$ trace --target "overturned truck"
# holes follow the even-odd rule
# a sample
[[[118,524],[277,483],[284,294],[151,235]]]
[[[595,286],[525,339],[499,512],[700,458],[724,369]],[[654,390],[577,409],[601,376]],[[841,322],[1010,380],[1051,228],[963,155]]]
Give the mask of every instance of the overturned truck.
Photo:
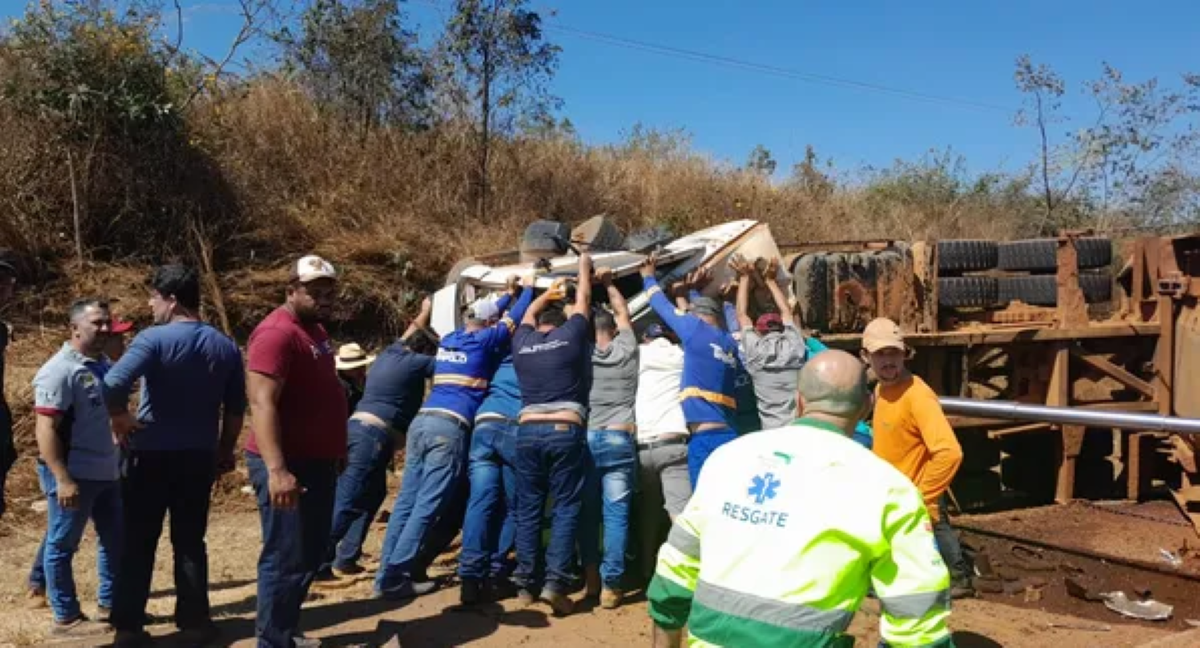
[[[857,351],[860,332],[869,320],[883,315],[899,322],[915,352],[911,367],[942,396],[1086,410],[1200,418],[1200,375],[1193,366],[1200,360],[1200,236],[1146,237],[1126,242],[1123,254],[1115,254],[1112,240],[1069,231],[1056,238],[1003,242],[982,240],[904,241],[776,242],[766,224],[737,220],[681,237],[658,234],[625,237],[601,216],[571,230],[558,223],[532,225],[518,250],[466,260],[457,265],[435,298],[435,329],[457,326],[462,303],[501,288],[509,275],[526,271],[537,261],[550,269],[537,282],[548,286],[557,276],[572,274],[577,249],[589,248],[599,266],[613,267],[640,329],[654,320],[637,277],[637,265],[651,249],[661,251],[660,279],[669,282],[699,268],[713,268],[712,293],[729,273],[726,263],[733,253],[766,257],[788,252],[781,267],[805,329],[832,347]],[[1168,489],[1200,530],[1200,481],[1191,438],[1131,416],[1091,416],[1084,425],[1044,416],[966,415],[949,405],[950,418],[964,449],[964,463],[951,489],[957,508],[968,510],[1086,498],[1142,498]]]

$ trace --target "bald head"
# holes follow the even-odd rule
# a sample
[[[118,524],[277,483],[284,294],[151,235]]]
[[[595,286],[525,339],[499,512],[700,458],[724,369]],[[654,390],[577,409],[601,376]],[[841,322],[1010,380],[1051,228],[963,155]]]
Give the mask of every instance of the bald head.
[[[838,350],[827,350],[819,353],[809,360],[800,371],[798,389],[805,416],[819,415],[856,422],[858,417],[864,412],[868,399],[868,394],[865,370],[861,362],[851,354]]]

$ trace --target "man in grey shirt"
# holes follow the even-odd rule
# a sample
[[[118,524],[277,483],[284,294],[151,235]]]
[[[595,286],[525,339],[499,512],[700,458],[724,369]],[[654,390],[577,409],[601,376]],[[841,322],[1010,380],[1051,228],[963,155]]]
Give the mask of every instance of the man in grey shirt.
[[[785,427],[797,417],[796,397],[798,376],[806,358],[805,343],[783,291],[777,281],[779,259],[772,259],[766,263],[765,271],[759,271],[755,265],[737,257],[729,264],[739,275],[736,306],[739,325],[742,330],[741,342],[743,363],[752,378],[763,430]],[[764,285],[771,294],[777,312],[763,313],[755,323],[750,314],[750,297],[753,284]]]
[[[589,461],[579,536],[581,560],[585,567],[588,597],[600,596],[601,608],[615,609],[621,602],[630,511],[637,461],[635,407],[638,379],[638,347],[625,300],[613,283],[611,269],[599,269],[596,278],[605,286],[612,313],[599,307],[594,316],[596,343],[592,354],[593,370],[588,427]],[[601,521],[603,525],[604,546],[601,552],[599,532]]]

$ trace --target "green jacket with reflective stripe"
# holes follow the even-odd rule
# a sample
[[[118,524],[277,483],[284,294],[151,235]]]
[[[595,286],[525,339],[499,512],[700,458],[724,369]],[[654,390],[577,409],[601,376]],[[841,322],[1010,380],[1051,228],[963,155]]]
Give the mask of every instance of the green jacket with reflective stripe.
[[[949,630],[949,574],[937,550],[930,519],[918,490],[905,476],[829,424],[803,418],[791,426],[744,436],[718,449],[708,460],[693,496],[660,551],[655,576],[648,591],[650,615],[664,629],[689,628],[689,646],[819,647],[852,646],[854,640],[843,633],[872,585],[881,605],[881,636],[891,647],[952,646]]]

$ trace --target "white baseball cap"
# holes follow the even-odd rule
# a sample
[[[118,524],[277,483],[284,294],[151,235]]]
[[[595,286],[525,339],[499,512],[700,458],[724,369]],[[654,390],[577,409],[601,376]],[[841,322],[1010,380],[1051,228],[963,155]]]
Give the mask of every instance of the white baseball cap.
[[[483,321],[489,321],[498,318],[499,314],[499,309],[494,301],[486,297],[474,301],[469,308],[472,319]]]
[[[336,270],[329,262],[318,256],[312,255],[307,255],[298,260],[292,272],[292,278],[302,283],[307,283],[315,280],[324,278],[336,280],[337,276]]]

